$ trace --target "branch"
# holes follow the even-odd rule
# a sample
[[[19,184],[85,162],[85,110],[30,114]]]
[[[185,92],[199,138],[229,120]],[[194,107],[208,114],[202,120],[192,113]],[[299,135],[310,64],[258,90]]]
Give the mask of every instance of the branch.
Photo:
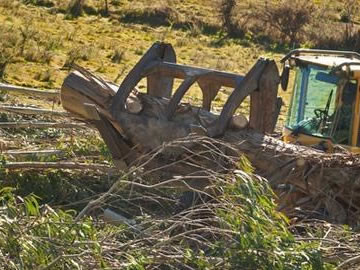
[[[48,150],[42,150],[24,151],[10,151],[4,152],[1,154],[14,157],[30,157],[34,156],[38,157],[53,156],[60,156],[64,155],[64,152],[60,150],[52,149]]]
[[[21,94],[29,95],[30,96],[34,96],[43,97],[55,100],[59,100],[60,98],[60,92],[57,90],[46,91],[44,90],[40,90],[32,88],[23,87],[0,83],[0,90],[11,92],[15,92]]]
[[[46,122],[34,121],[36,122],[30,121],[23,121],[19,122],[1,122],[0,124],[0,128],[12,128],[16,129],[21,128],[72,128],[85,129],[89,127],[84,124],[73,123],[59,122]]]
[[[115,168],[102,164],[88,164],[84,163],[66,162],[8,162],[4,164],[1,166],[6,169],[12,170],[21,169],[41,169],[39,170],[48,169],[68,169],[91,170],[97,170],[105,172],[109,172],[110,170]]]
[[[0,111],[5,112],[15,113],[19,114],[34,115],[44,115],[48,114],[50,115],[65,116],[69,116],[69,114],[68,112],[60,111],[56,111],[44,109],[35,108],[27,107],[10,106],[6,105],[0,105]]]
[[[358,255],[356,256],[351,258],[345,261],[338,265],[336,269],[340,270],[345,268],[343,267],[346,265],[357,263],[360,261],[360,255]]]

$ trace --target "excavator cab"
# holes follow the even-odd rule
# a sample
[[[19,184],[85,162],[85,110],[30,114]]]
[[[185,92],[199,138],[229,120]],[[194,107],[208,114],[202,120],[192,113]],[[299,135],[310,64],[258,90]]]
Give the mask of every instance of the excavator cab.
[[[288,109],[288,113],[283,132],[283,138],[285,142],[294,143],[310,146],[329,152],[333,152],[336,145],[345,148],[351,152],[360,153],[360,138],[359,134],[360,108],[360,94],[359,90],[360,70],[360,54],[353,52],[343,51],[315,50],[299,49],[291,52],[282,59],[282,63],[284,63],[284,69],[282,77],[282,86],[286,89],[289,76],[289,72],[293,72],[293,88],[291,101]]]

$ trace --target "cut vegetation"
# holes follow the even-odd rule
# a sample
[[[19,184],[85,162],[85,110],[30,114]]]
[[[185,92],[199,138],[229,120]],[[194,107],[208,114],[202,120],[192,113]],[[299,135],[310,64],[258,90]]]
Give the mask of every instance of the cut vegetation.
[[[177,52],[177,63],[224,71],[242,78],[262,55],[277,60],[291,48],[300,46],[357,50],[360,40],[357,22],[358,1],[256,1],[210,0],[160,1],[153,5],[151,1],[107,0],[0,0],[0,112],[1,155],[0,176],[0,265],[7,269],[355,269],[359,264],[358,204],[352,202],[328,174],[333,169],[336,176],[357,180],[357,155],[342,160],[314,151],[310,166],[306,171],[297,155],[302,148],[282,149],[286,182],[294,184],[299,177],[321,185],[316,176],[325,175],[327,191],[345,195],[344,202],[354,208],[345,209],[352,217],[346,220],[341,219],[342,210],[331,200],[333,193],[320,199],[314,194],[307,194],[310,201],[302,201],[307,206],[300,209],[298,198],[289,196],[285,201],[280,189],[273,191],[274,183],[283,176],[262,165],[263,161],[273,158],[275,140],[267,136],[264,145],[257,143],[258,134],[238,133],[240,139],[234,141],[233,130],[220,140],[203,135],[203,130],[192,130],[198,134],[179,139],[176,135],[181,129],[177,123],[196,121],[210,113],[197,111],[197,118],[187,116],[193,107],[185,103],[178,109],[176,104],[165,111],[166,119],[177,119],[168,133],[158,137],[161,129],[146,130],[136,117],[125,119],[128,138],[123,138],[123,122],[117,126],[111,117],[110,99],[115,95],[114,90],[155,41],[172,43]],[[201,83],[186,93],[186,88],[199,78],[190,77],[183,82],[176,78],[173,86],[184,94],[183,102],[206,108],[216,114],[220,113],[232,90],[230,85],[219,86]],[[156,86],[169,84],[166,78],[160,82],[139,80],[135,95],[122,97],[125,107],[134,116],[145,115],[165,120],[161,101],[146,94],[149,89],[157,96],[165,94],[156,92]],[[86,89],[82,83],[75,84],[81,76],[90,82],[94,96],[84,96],[93,103],[95,97],[102,101],[95,106],[76,104]],[[201,93],[206,88],[217,92],[212,103],[204,102]],[[116,158],[115,150],[126,147],[133,152],[121,160]],[[250,101],[245,99],[236,113],[248,114]],[[253,151],[261,153],[251,164],[247,158]],[[97,131],[100,125],[113,132],[105,136]],[[289,104],[289,92],[280,92],[284,102]],[[207,188],[197,186],[200,180],[211,181]],[[57,91],[41,89],[62,88],[62,105]],[[287,106],[283,106],[279,119],[281,126]],[[226,120],[213,135],[228,128]],[[339,170],[347,162],[353,162],[355,167]],[[109,138],[115,141],[114,147],[108,147]],[[173,56],[168,52],[164,58],[172,60]],[[162,140],[171,136],[177,139],[172,141]],[[232,128],[239,122],[231,120]],[[257,176],[260,172],[269,179]],[[74,67],[81,73],[72,73]],[[332,208],[334,215],[327,215]]]

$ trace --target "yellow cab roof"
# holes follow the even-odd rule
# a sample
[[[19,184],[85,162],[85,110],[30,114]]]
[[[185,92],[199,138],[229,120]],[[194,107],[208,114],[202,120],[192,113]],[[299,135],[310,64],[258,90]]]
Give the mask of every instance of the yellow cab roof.
[[[281,61],[283,64],[287,61],[295,60],[297,64],[302,63],[307,64],[311,64],[321,66],[327,68],[336,68],[336,67],[346,69],[350,71],[355,71],[360,72],[360,54],[356,52],[348,51],[325,50],[315,49],[295,49],[287,54]]]
[[[359,71],[360,69],[360,59],[354,58],[345,57],[337,56],[312,55],[311,55],[303,55],[305,56],[301,56],[293,57],[304,63],[312,64],[330,68],[339,66],[342,64],[351,64],[349,65],[348,65],[351,71]],[[356,65],[351,65],[353,63]]]

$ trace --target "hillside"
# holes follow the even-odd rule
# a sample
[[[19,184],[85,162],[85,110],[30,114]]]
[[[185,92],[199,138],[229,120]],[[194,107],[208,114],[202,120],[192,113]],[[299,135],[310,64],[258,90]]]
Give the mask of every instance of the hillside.
[[[1,181],[0,186],[0,269],[343,269],[357,269],[360,250],[358,228],[314,218],[294,218],[290,220],[277,210],[277,201],[266,180],[256,175],[250,163],[243,156],[236,164],[238,170],[234,173],[215,175],[214,189],[203,198],[162,184],[145,172],[141,166],[120,172],[112,170],[113,162],[109,150],[96,130],[66,115],[59,101],[1,91],[0,96],[3,105],[48,109],[46,115],[0,112]],[[76,0],[0,0],[0,82],[42,89],[60,89],[65,78],[72,70],[72,64],[77,64],[105,79],[119,84],[152,44],[157,41],[171,43],[176,50],[178,63],[226,71],[245,75],[261,55],[278,61],[294,47],[359,50],[360,38],[357,21],[359,4],[356,0],[338,1],[291,1],[135,0],[84,0],[81,12],[76,15]],[[218,112],[229,94],[228,88],[222,88],[211,109]],[[186,96],[186,100],[196,105],[201,102],[200,88],[195,87]],[[281,111],[279,129],[284,120],[291,93],[280,90],[285,104]],[[140,81],[139,91],[146,91],[146,81]],[[209,140],[202,143],[212,148],[215,142]],[[35,128],[40,123],[49,124],[47,128]],[[301,24],[297,29],[281,26]],[[239,111],[247,112],[247,102]],[[277,11],[290,16],[277,16]],[[299,16],[305,18],[303,22],[298,21]],[[159,179],[166,182],[175,180]]]

